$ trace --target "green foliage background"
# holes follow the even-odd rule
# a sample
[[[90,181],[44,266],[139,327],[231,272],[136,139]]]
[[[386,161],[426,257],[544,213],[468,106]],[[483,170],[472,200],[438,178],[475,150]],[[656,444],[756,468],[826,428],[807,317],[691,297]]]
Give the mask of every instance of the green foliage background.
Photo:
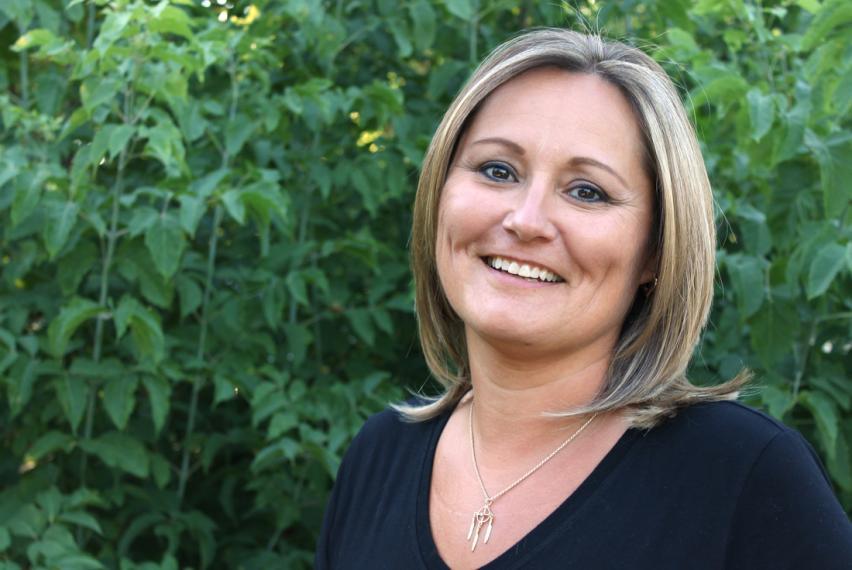
[[[694,362],[694,379],[716,383],[748,365],[758,377],[748,401],[803,431],[821,453],[846,509],[852,507],[850,348],[852,321],[850,201],[852,173],[852,4],[844,0],[665,0],[577,3],[458,0],[268,0],[213,2],[122,0],[3,0],[0,11],[0,397],[0,568],[309,568],[325,499],[342,452],[367,415],[430,381],[418,353],[406,251],[412,197],[423,152],[444,108],[474,65],[488,50],[521,28],[538,25],[599,28],[612,37],[634,37],[672,72],[694,116],[719,204],[719,279],[712,323]]]

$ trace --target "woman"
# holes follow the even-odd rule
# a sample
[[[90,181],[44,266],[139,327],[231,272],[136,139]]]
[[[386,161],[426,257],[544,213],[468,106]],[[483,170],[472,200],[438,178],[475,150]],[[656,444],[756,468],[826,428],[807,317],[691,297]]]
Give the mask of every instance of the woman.
[[[317,555],[318,568],[852,568],[852,529],[811,449],[798,434],[762,414],[731,401],[744,378],[710,389],[690,385],[684,373],[707,317],[712,297],[715,241],[711,191],[695,136],[670,80],[652,59],[625,45],[564,30],[537,30],[507,42],[484,61],[447,111],[425,159],[415,204],[412,250],[421,341],[429,367],[447,389],[440,398],[403,404],[370,418],[346,454],[328,507]]]

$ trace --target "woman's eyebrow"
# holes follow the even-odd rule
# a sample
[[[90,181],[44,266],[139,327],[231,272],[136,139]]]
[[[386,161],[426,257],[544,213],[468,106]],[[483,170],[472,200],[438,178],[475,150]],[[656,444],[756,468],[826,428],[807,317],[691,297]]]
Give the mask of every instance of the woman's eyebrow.
[[[609,173],[619,180],[624,186],[629,187],[626,181],[610,166],[593,158],[580,156],[581,157],[574,157],[568,161],[568,164],[572,166],[586,165],[599,168]]]
[[[616,178],[625,186],[629,186],[623,178],[610,166],[594,158],[582,156],[573,157],[566,163],[572,167],[585,165],[595,167],[604,170],[612,175]],[[518,155],[524,155],[525,151],[523,147],[513,141],[500,137],[488,137],[474,141],[471,145],[490,144],[498,144],[506,147]]]
[[[485,144],[498,144],[507,147],[515,153],[519,155],[525,155],[525,149],[513,141],[500,137],[486,137],[488,138],[479,139],[470,144],[472,145]]]

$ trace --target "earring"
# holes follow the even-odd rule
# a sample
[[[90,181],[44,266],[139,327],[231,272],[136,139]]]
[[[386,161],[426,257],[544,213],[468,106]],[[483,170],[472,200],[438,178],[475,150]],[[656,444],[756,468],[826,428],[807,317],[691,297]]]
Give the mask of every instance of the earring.
[[[643,285],[643,291],[646,298],[650,297],[656,288],[658,283],[658,278],[655,274],[654,280],[648,282]]]

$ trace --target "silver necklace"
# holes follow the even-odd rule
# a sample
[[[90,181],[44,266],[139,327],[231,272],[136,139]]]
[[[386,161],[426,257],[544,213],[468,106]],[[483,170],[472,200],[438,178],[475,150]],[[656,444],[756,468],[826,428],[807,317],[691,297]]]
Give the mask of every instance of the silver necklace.
[[[490,507],[496,500],[513,489],[536,472],[576,438],[596,417],[597,413],[588,418],[578,429],[547,456],[512,483],[499,492],[493,495],[489,495],[485,487],[483,480],[479,471],[475,452],[473,426],[473,400],[471,400],[469,416],[469,429],[471,452],[474,470],[484,498],[483,506],[473,513],[471,524],[467,537],[467,541],[471,542],[471,551],[474,551],[479,541],[480,533],[484,527],[485,531],[482,543],[486,544],[490,538],[492,532],[495,516]]]

